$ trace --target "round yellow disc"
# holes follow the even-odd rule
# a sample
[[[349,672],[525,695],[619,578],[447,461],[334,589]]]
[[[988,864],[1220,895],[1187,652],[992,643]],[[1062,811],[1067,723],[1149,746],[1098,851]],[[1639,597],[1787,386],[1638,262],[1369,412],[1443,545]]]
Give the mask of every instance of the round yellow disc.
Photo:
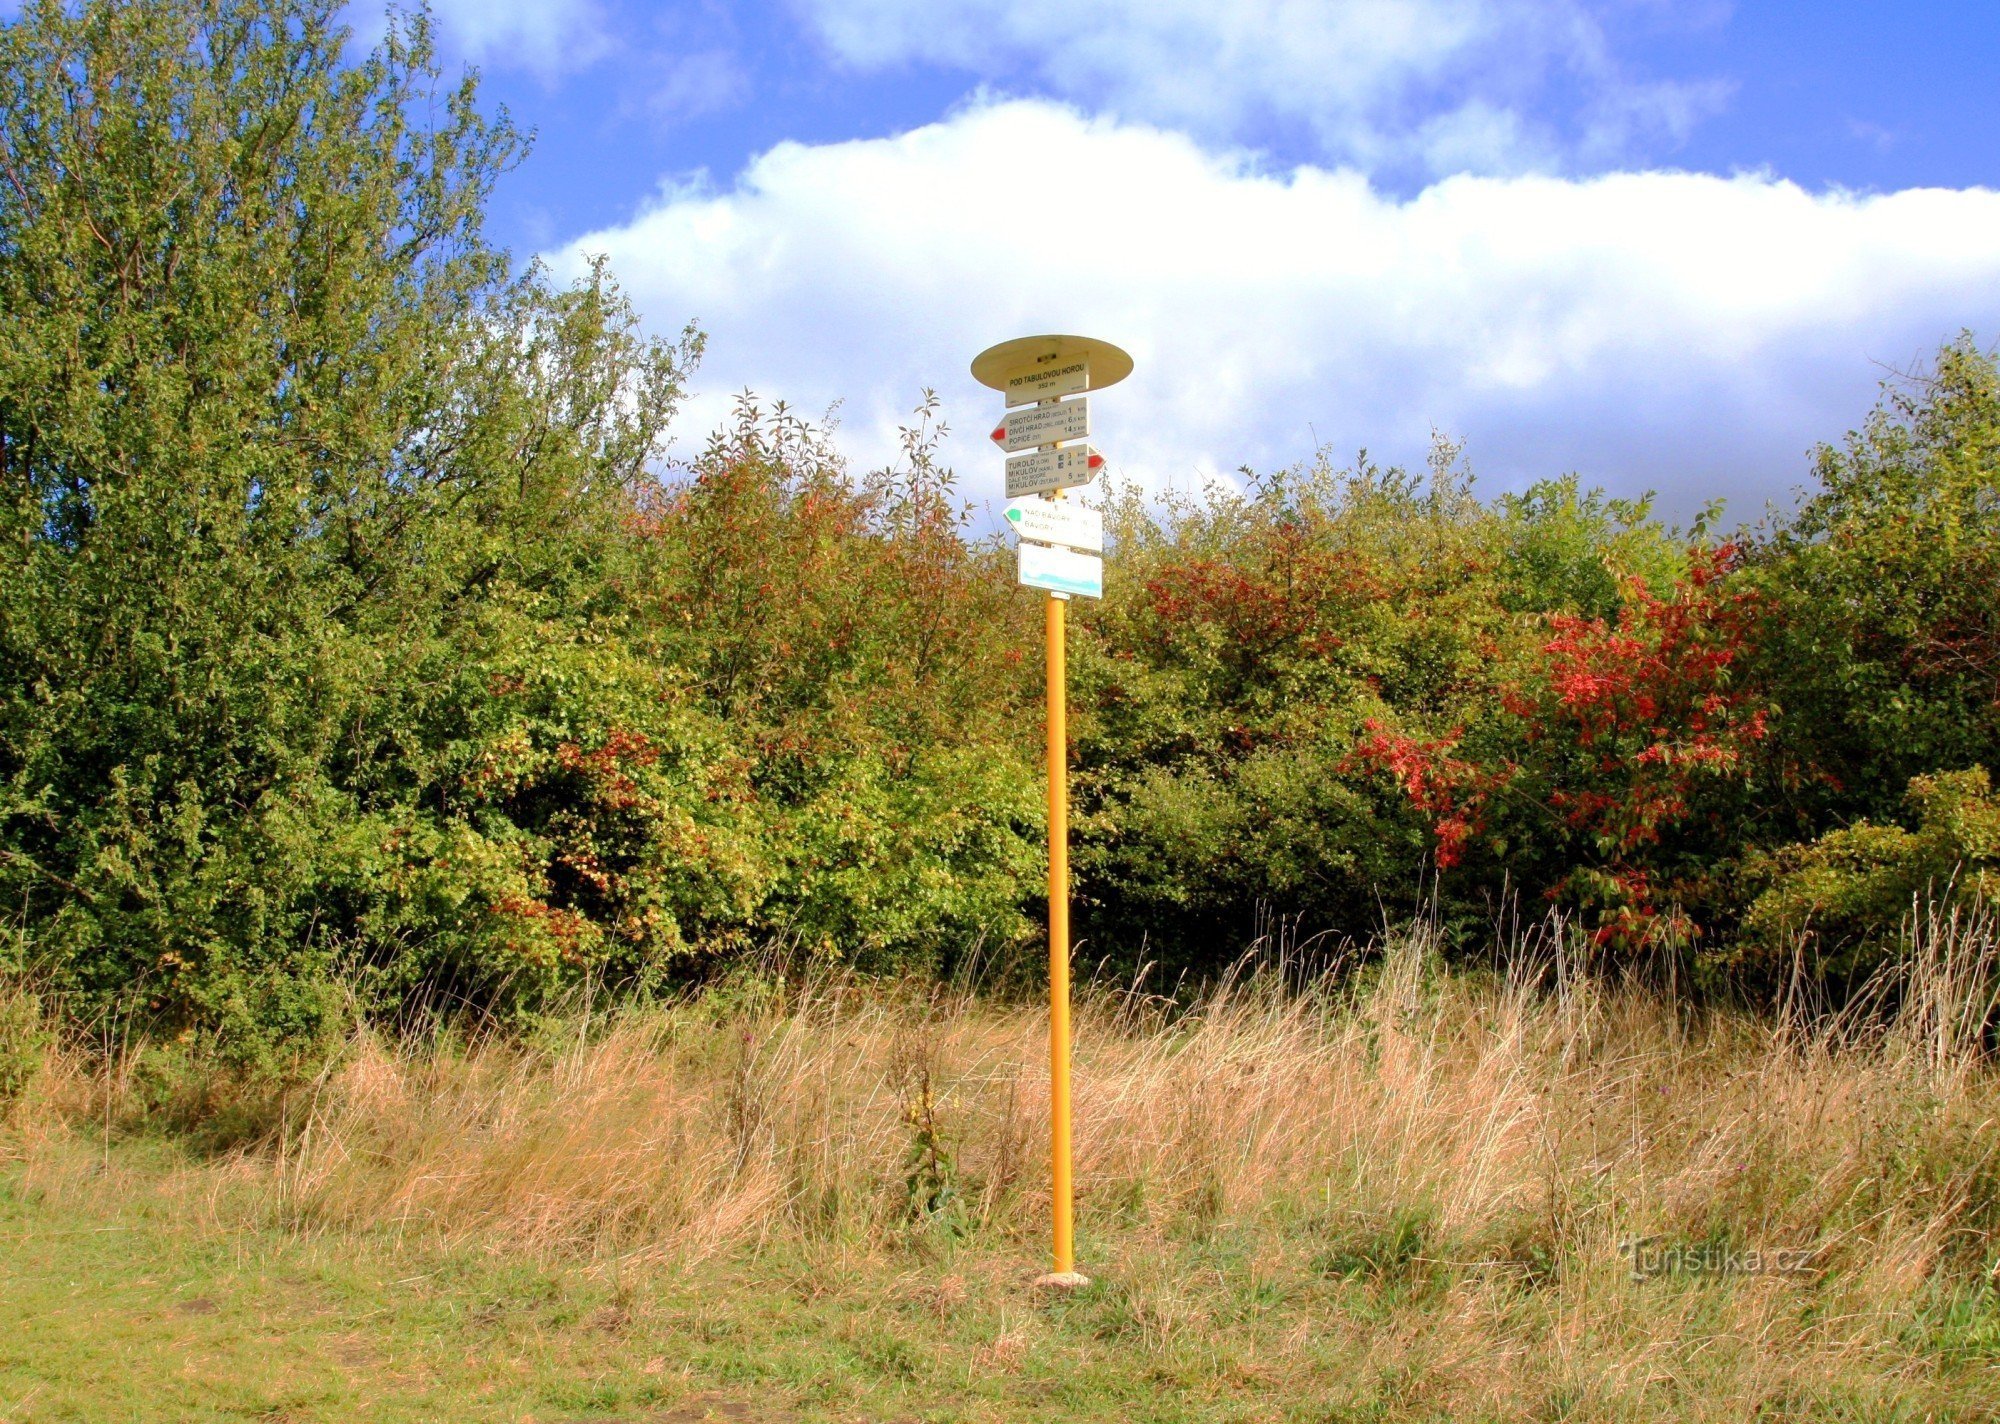
[[[971,374],[983,384],[1005,392],[1011,379],[1061,360],[1083,358],[1088,364],[1087,390],[1098,390],[1121,381],[1133,371],[1133,358],[1122,349],[1106,341],[1072,335],[1050,334],[1019,338],[994,345],[981,352],[971,363]]]

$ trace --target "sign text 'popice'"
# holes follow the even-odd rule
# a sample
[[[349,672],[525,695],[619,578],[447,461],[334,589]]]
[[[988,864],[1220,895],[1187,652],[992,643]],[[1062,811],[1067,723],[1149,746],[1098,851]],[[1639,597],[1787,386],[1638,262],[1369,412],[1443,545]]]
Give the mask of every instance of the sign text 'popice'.
[[[1090,433],[1088,399],[1084,398],[1042,404],[1008,412],[1001,424],[992,431],[991,438],[1009,453],[1070,440],[1085,439]]]

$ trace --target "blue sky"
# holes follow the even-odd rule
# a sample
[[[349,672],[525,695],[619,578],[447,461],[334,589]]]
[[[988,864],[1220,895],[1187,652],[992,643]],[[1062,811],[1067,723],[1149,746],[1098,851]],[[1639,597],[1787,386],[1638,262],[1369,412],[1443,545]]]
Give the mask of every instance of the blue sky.
[[[446,7],[444,27],[458,54],[482,62],[489,92],[539,133],[538,160],[508,185],[497,218],[502,239],[526,251],[558,234],[624,221],[654,195],[661,177],[705,170],[725,179],[775,142],[882,137],[935,120],[967,100],[982,82],[999,93],[1088,99],[1051,84],[1023,54],[997,48],[984,71],[917,55],[867,68],[845,59],[802,3],[565,3],[516,5],[551,17],[568,43],[536,43],[535,27],[477,29],[471,46]],[[1593,7],[1626,82],[1679,85],[1695,92],[1700,111],[1684,127],[1637,133],[1616,153],[1562,155],[1564,172],[1663,165],[1709,172],[1768,171],[1810,186],[1882,191],[1924,186],[1962,187],[2000,184],[2000,4],[1944,0],[1915,23],[1876,3],[1678,4],[1662,2]],[[1201,125],[1203,136],[1249,145],[1278,167],[1352,157],[1293,116],[1263,112],[1231,126]],[[1529,120],[1573,135],[1589,95],[1558,65],[1508,95]],[[1457,98],[1450,85],[1416,82],[1403,96],[1401,121],[1413,127]],[[1432,174],[1404,161],[1376,174],[1386,188],[1406,193]],[[507,9],[506,0],[481,0],[464,9]],[[863,18],[876,6],[844,7]],[[1185,82],[1203,84],[1197,64]]]
[[[965,361],[985,343],[1037,329],[1080,330],[1127,344],[1141,363],[1130,383],[1100,399],[1100,441],[1122,474],[1157,488],[1306,457],[1316,442],[1418,461],[1434,428],[1460,439],[1488,492],[1571,470],[1626,494],[1655,487],[1675,513],[1722,495],[1745,518],[1801,482],[1807,447],[1860,421],[1886,371],[1911,366],[1961,328],[2000,338],[2000,3],[1947,0],[1925,7],[1672,0],[1115,0],[1059,5],[983,0],[654,0],[439,0],[440,29],[451,62],[479,64],[488,95],[540,134],[534,154],[497,195],[495,236],[566,271],[601,250],[661,331],[698,318],[711,336],[691,437],[744,385],[816,411],[838,403],[842,440],[859,463],[885,457],[898,416],[934,385],[959,432],[948,449],[970,489],[998,480],[997,456],[979,440],[992,401],[964,376]],[[1040,176],[1026,194],[1008,184],[1026,159]]]

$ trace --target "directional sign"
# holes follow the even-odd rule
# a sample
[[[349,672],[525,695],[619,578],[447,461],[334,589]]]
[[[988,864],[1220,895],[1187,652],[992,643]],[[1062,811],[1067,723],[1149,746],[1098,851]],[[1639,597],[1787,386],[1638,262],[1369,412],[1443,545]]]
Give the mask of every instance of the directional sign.
[[[1095,598],[1102,598],[1102,559],[1097,556],[1023,541],[1019,546],[1019,582],[1024,586]]]
[[[1097,553],[1103,549],[1103,521],[1101,512],[1086,507],[1073,499],[1053,500],[1036,496],[1012,502],[1006,508],[1005,517],[1022,539]]]
[[[1011,452],[1087,437],[1090,432],[1088,399],[1079,399],[1031,407],[1009,412],[991,433],[991,438],[1005,450]]]
[[[1012,456],[1005,461],[1006,494],[1009,499],[1079,486],[1089,482],[1104,463],[1103,458],[1089,445],[1075,445]]]
[[[1004,389],[1006,405],[1011,408],[1035,401],[1079,393],[1090,389],[1089,362],[1080,358],[1063,359],[1059,358],[1007,377]]]

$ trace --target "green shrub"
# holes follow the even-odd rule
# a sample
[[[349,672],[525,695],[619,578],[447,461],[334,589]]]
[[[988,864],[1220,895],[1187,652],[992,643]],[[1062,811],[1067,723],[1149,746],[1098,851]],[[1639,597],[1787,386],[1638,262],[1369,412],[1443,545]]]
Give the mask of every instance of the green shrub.
[[[1984,768],[1913,778],[1905,797],[1915,828],[1857,822],[1809,842],[1751,856],[1745,866],[1746,882],[1759,888],[1744,917],[1740,955],[1747,961],[1780,970],[1798,938],[1809,938],[1827,970],[1844,978],[1869,971],[1896,947],[1903,924],[1920,902],[1931,897],[2000,902],[2000,801]]]
[[[0,153],[25,201],[0,204],[0,472],[0,885],[14,945],[79,1008],[221,1040],[248,1070],[298,1060],[352,1017],[421,1003],[514,1013],[587,976],[644,986],[781,937],[830,953],[935,962],[985,936],[1020,937],[1024,888],[1038,881],[1039,794],[1010,707],[1019,678],[999,658],[1018,596],[996,560],[971,549],[920,421],[905,463],[858,488],[796,420],[750,412],[670,488],[659,481],[666,429],[700,340],[652,341],[602,265],[565,290],[536,268],[517,278],[480,230],[487,193],[524,146],[505,120],[481,116],[471,79],[442,94],[423,15],[396,20],[375,52],[347,62],[332,0],[36,6],[0,27]]]
[[[1751,550],[1753,574],[1773,610],[1745,671],[1766,686],[1779,710],[1759,817],[1773,841],[1804,840],[1851,820],[1891,821],[1911,778],[1937,771],[2000,766],[2000,485],[2000,367],[1968,337],[1943,347],[1929,371],[1890,384],[1869,420],[1840,447],[1822,446],[1805,503]]]
[[[42,1005],[38,996],[21,988],[0,983],[0,1113],[22,1096],[39,1071],[50,1041]]]

